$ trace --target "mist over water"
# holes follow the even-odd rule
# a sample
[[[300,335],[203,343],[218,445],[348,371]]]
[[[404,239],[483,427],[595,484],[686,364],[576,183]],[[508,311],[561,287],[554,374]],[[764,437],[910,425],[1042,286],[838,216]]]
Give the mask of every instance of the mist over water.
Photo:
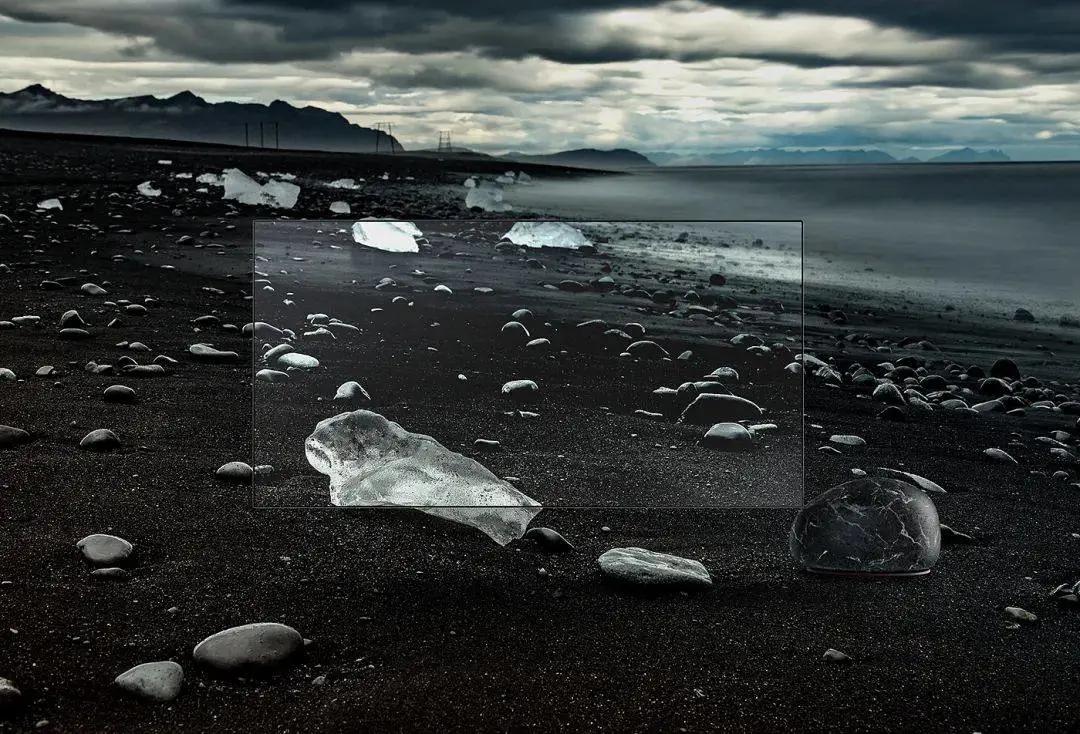
[[[804,224],[807,291],[817,284],[902,293],[959,303],[998,313],[1021,307],[1039,309],[1047,318],[1080,313],[1080,244],[1077,226],[1080,222],[1080,163],[1021,164],[660,168],[639,173],[550,182],[508,190],[507,199],[516,207],[547,212],[561,217],[619,219],[803,220]]]

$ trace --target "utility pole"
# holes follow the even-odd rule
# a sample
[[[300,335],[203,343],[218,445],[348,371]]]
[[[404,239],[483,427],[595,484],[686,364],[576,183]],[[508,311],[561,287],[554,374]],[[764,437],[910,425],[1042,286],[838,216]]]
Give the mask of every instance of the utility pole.
[[[381,150],[381,142],[384,135],[388,138],[387,143],[389,147],[389,152],[393,154],[396,153],[396,147],[392,131],[392,123],[385,121],[374,123],[374,128],[376,135],[374,152],[379,153]]]
[[[451,130],[444,130],[439,132],[439,139],[437,147],[437,152],[442,152],[451,153],[453,150],[451,139]]]

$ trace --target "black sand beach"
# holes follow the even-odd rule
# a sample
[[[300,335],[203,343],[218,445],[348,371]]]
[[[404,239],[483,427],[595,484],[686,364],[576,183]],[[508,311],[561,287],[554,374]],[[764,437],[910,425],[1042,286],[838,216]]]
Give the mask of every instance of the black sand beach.
[[[899,423],[876,418],[884,406],[848,380],[806,379],[806,493],[809,498],[862,470],[897,467],[931,478],[949,492],[933,497],[943,522],[972,538],[947,544],[929,576],[882,581],[804,574],[789,557],[787,537],[796,509],[694,509],[546,508],[533,524],[556,528],[577,550],[551,555],[525,539],[501,548],[477,531],[409,510],[327,509],[300,451],[281,456],[269,428],[291,445],[336,409],[326,403],[339,382],[356,378],[372,395],[372,409],[473,456],[547,505],[687,504],[715,470],[731,469],[751,488],[790,472],[778,449],[797,434],[800,411],[768,381],[749,379],[736,391],[758,400],[780,429],[770,445],[745,455],[707,453],[685,425],[633,416],[653,391],[727,364],[754,377],[792,360],[756,357],[720,343],[740,330],[716,328],[712,340],[692,338],[706,324],[664,316],[658,304],[537,289],[526,303],[499,285],[599,275],[605,257],[545,253],[547,274],[524,281],[520,262],[474,245],[468,257],[437,257],[442,248],[409,262],[453,288],[453,300],[431,301],[431,283],[399,277],[403,291],[374,291],[382,270],[345,293],[326,291],[327,313],[348,320],[399,294],[415,300],[414,317],[393,335],[362,322],[359,338],[327,348],[328,373],[268,386],[266,423],[256,426],[255,462],[276,468],[254,493],[260,505],[319,505],[315,508],[253,507],[250,488],[214,479],[225,462],[252,460],[251,366],[193,361],[187,348],[198,341],[249,355],[238,328],[253,319],[249,274],[252,221],[279,217],[324,219],[331,200],[350,198],[353,217],[476,217],[462,206],[464,175],[502,173],[497,163],[259,151],[5,135],[1,137],[0,251],[0,319],[37,314],[42,321],[0,331],[0,363],[19,379],[0,383],[0,423],[28,430],[31,441],[0,451],[0,677],[12,679],[24,696],[0,730],[187,731],[499,731],[1056,730],[1073,728],[1078,716],[1075,636],[1080,630],[1080,608],[1051,598],[1051,589],[1080,579],[1077,467],[1058,464],[1038,437],[1064,430],[1075,453],[1077,415],[1031,410],[1022,416],[941,409]],[[915,356],[932,373],[1009,356],[1056,395],[1077,399],[1077,338],[1039,323],[966,324],[894,304],[872,309],[860,293],[818,293],[807,283],[807,349],[838,368]],[[567,355],[548,359],[476,345],[524,306],[552,325],[553,342],[579,321],[610,309],[634,314],[672,355],[693,348],[692,364],[635,361],[566,344]],[[167,180],[160,200],[138,197],[136,184],[164,178],[158,159],[172,159],[171,171],[267,170],[325,181],[351,175],[371,183],[350,196],[306,185],[292,211],[228,205],[217,196],[180,196]],[[222,628],[257,621],[283,621],[311,640],[299,661],[264,679],[222,679],[193,663],[192,646]],[[638,546],[700,560],[714,579],[706,592],[641,594],[602,582],[595,558],[615,546]],[[186,669],[183,692],[173,703],[154,705],[121,697],[111,680],[136,663],[170,658]],[[74,544],[95,531],[123,536],[137,549],[126,582],[91,577]],[[766,301],[791,288],[732,280],[724,287],[753,328],[775,342],[798,333],[796,322],[769,316]],[[535,379],[544,390],[536,429],[508,415],[497,385],[516,377]],[[125,354],[145,365],[161,354],[179,360],[159,377],[90,374],[86,363],[114,364]],[[78,449],[79,439],[97,427],[115,430],[123,447],[105,455]],[[61,341],[57,323],[67,309],[79,309],[92,338]],[[101,391],[120,382],[138,391],[135,405],[105,403]],[[833,434],[858,434],[867,446],[819,452]],[[1037,625],[1010,625],[1003,608],[1020,606],[1038,615]],[[480,455],[470,446],[474,438],[500,439],[504,449]],[[983,449],[1006,449],[1018,464],[988,463]],[[63,212],[38,213],[36,202],[62,196]],[[148,306],[144,316],[103,304],[123,300]],[[848,666],[823,662],[827,647],[852,656]],[[709,278],[705,268],[677,281],[678,289]],[[109,291],[101,298],[79,291],[88,281]],[[144,342],[148,353],[117,348],[124,341]],[[208,314],[221,322],[197,328],[192,320]],[[532,168],[533,177],[580,175]],[[281,274],[270,277],[279,291],[291,289]],[[494,294],[469,293],[488,282]]]

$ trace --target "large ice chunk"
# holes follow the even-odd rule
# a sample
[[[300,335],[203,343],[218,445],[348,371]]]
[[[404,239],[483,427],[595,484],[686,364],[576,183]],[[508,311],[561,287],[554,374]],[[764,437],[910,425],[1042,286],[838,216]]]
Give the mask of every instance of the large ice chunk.
[[[225,171],[223,183],[224,189],[223,199],[230,200],[235,200],[243,204],[254,205],[265,205],[277,208],[291,209],[295,204],[300,191],[300,187],[291,183],[274,180],[268,181],[264,184],[260,184],[237,168],[230,168]]]
[[[420,229],[410,222],[390,221],[384,221],[369,218],[355,222],[352,227],[352,235],[354,242],[369,247],[389,252],[415,253],[420,251],[416,238],[422,236]]]
[[[516,244],[528,247],[545,247],[574,249],[591,246],[592,242],[579,230],[563,222],[525,221],[515,222],[512,228],[502,237]]]
[[[465,201],[466,208],[471,209],[477,208],[489,212],[506,212],[512,209],[511,205],[503,201],[503,193],[500,188],[489,186],[477,186],[468,190]]]
[[[316,470],[330,476],[330,500],[337,506],[393,506],[414,508],[426,513],[477,528],[502,546],[522,536],[530,522],[543,509],[539,504],[496,476],[476,461],[447,449],[430,436],[412,433],[373,411],[359,410],[322,420],[305,442],[307,460]]]

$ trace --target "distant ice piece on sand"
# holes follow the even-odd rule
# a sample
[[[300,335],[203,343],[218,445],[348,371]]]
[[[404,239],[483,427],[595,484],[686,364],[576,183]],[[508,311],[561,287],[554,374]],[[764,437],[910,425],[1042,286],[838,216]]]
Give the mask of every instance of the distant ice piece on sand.
[[[159,189],[155,189],[150,181],[146,181],[139,184],[137,187],[138,192],[144,196],[151,197],[157,197],[161,195],[162,191]]]
[[[196,179],[196,182],[199,183],[217,186],[224,186],[224,177],[220,174],[207,172],[199,175]]]
[[[320,421],[305,443],[307,460],[316,470],[330,477],[330,500],[336,506],[390,506],[407,507],[479,529],[501,545],[521,537],[534,517],[542,510],[541,506],[474,460],[449,450],[429,436],[412,433],[373,411],[357,410]]]
[[[579,230],[563,222],[544,222],[523,221],[515,223],[512,227],[502,238],[519,245],[529,247],[545,247],[575,249],[592,246],[592,242]]]
[[[54,209],[63,210],[63,207],[58,198],[51,198],[42,201],[37,204],[37,208],[45,210]]]
[[[330,182],[326,185],[330,188],[352,190],[361,188],[360,187],[353,178],[342,178]]]
[[[344,201],[335,201],[330,204],[330,212],[338,214],[348,214],[352,211],[350,205]]]
[[[352,224],[352,236],[355,243],[388,252],[413,253],[419,252],[419,246],[415,238],[422,236],[422,232],[412,222],[389,221],[367,218]]]
[[[511,205],[503,201],[503,193],[500,188],[492,186],[476,186],[468,190],[465,201],[466,208],[471,209],[477,208],[489,212],[506,212],[512,209]]]
[[[225,171],[223,184],[224,190],[223,199],[230,200],[235,200],[242,204],[255,205],[265,205],[277,208],[291,209],[295,204],[300,192],[300,187],[291,183],[274,180],[268,181],[264,184],[260,184],[238,169],[230,168]]]

